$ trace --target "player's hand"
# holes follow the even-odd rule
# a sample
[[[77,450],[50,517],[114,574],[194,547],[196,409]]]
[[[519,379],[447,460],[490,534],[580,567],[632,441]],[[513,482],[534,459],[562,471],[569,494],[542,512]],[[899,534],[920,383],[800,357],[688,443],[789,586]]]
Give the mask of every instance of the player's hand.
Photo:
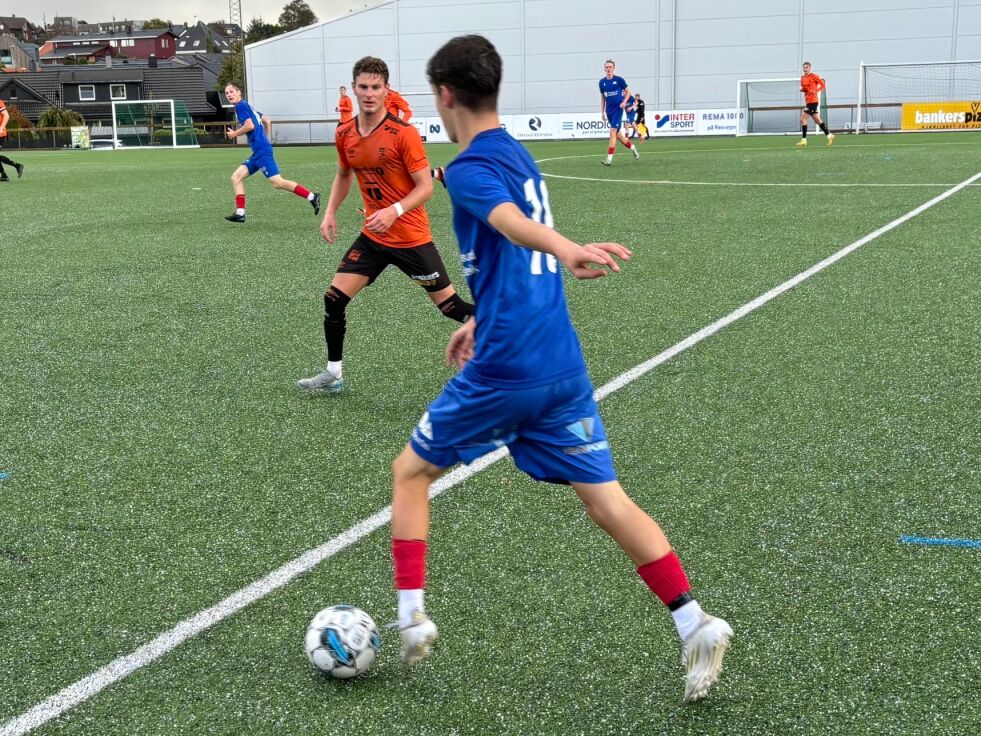
[[[335,214],[327,210],[321,224],[320,230],[325,240],[329,243],[333,244],[337,240],[338,230]]]
[[[473,316],[452,334],[446,352],[446,361],[449,366],[462,370],[468,361],[472,358],[474,350],[476,321]]]
[[[381,234],[387,232],[398,216],[393,206],[390,206],[373,212],[366,218],[365,225],[370,232]]]
[[[633,252],[618,243],[591,243],[578,247],[568,249],[559,257],[563,264],[577,279],[589,279],[598,278],[606,275],[606,269],[616,272],[622,270],[614,256],[621,260],[628,260]]]
[[[230,128],[226,130],[226,137],[230,140],[231,140],[238,137],[239,136],[233,134],[235,133],[234,129]]]
[[[620,103],[620,107],[621,109],[625,109],[626,107],[626,100],[625,100]]]

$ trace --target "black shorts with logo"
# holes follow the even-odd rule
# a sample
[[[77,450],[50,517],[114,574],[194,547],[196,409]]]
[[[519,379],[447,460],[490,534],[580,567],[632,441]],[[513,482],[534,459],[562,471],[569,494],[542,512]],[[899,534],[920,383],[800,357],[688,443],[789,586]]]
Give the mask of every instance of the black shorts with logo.
[[[819,103],[807,103],[803,110],[803,112],[807,114],[814,115],[819,113]]]
[[[346,253],[337,269],[337,273],[350,273],[366,276],[370,285],[389,265],[393,265],[428,292],[437,292],[451,285],[445,266],[438,251],[432,242],[409,248],[392,248],[377,243],[361,233]]]

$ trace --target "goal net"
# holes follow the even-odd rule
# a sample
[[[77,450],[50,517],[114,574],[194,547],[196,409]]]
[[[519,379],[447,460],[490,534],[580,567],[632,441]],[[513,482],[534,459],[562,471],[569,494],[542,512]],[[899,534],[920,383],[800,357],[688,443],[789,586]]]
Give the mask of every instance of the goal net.
[[[781,78],[773,79],[738,80],[737,101],[737,108],[739,119],[737,135],[768,134],[772,135],[793,134],[800,135],[800,113],[804,106],[804,98],[800,88],[800,78]],[[827,121],[826,96],[822,89],[819,101],[819,113],[823,120]]]
[[[112,102],[113,122],[113,147],[118,148],[151,147],[199,147],[192,119],[184,101],[170,99]]]
[[[861,64],[859,96],[855,128],[859,131],[931,130],[954,130],[981,129],[981,61],[958,61],[891,64]]]

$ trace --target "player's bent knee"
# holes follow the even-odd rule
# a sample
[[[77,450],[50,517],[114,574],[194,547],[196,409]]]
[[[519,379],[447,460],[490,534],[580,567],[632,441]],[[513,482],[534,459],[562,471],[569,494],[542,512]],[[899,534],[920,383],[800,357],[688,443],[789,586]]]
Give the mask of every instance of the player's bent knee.
[[[330,286],[325,293],[324,298],[325,315],[326,319],[334,321],[344,321],[346,308],[352,299],[349,296],[334,286]]]

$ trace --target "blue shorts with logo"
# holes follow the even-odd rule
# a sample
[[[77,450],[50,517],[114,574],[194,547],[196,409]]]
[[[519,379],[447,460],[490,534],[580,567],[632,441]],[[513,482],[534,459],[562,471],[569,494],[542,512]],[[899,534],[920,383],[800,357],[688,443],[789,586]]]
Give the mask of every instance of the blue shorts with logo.
[[[502,446],[507,446],[518,468],[535,479],[555,483],[600,483],[617,480],[606,434],[593,394],[593,388],[586,373],[548,385],[525,389],[504,389],[491,387],[469,378],[465,371],[456,375],[432,403],[414,430],[410,443],[414,451],[426,461],[443,468],[470,462]]]
[[[613,108],[607,108],[607,118],[611,129],[619,129],[622,124],[624,110],[617,105]]]
[[[272,150],[254,154],[242,164],[247,167],[250,176],[261,170],[267,179],[280,174],[279,168],[274,158]]]
[[[635,121],[636,113],[635,109],[634,111],[627,111],[627,122],[632,123]]]

